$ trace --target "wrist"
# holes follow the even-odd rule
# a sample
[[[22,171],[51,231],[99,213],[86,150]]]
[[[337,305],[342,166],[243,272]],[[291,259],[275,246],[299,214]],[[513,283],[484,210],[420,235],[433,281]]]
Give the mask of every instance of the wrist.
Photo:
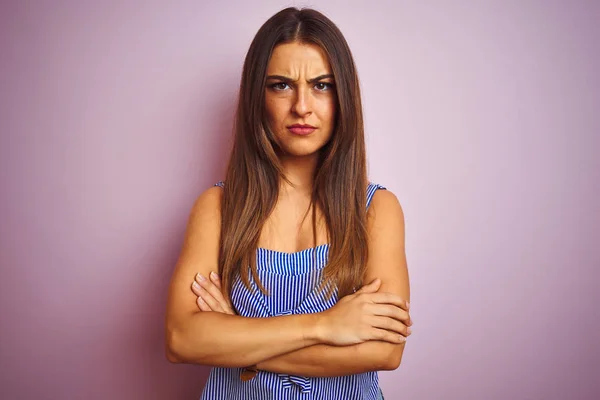
[[[306,314],[307,320],[303,334],[303,338],[305,342],[306,346],[324,343],[326,342],[327,336],[325,320],[325,315],[322,313],[314,313],[312,314]]]

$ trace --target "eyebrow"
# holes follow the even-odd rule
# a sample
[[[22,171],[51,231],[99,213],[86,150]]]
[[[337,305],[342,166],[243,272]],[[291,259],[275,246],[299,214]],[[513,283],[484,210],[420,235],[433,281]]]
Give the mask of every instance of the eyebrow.
[[[297,81],[292,79],[292,78],[280,75],[270,75],[266,78],[267,80],[272,79],[278,79],[287,82],[295,82]],[[306,83],[314,83],[324,79],[332,78],[333,79],[334,78],[333,74],[325,74],[316,77],[306,81],[308,82]]]

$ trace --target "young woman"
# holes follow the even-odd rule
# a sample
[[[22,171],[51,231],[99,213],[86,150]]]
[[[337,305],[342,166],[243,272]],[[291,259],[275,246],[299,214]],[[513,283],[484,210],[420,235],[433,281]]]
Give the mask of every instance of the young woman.
[[[225,180],[204,192],[193,205],[183,248],[171,281],[166,317],[167,357],[172,362],[214,365],[201,399],[382,399],[376,371],[397,369],[412,322],[409,315],[409,282],[404,249],[404,217],[395,195],[367,179],[361,98],[355,65],[347,43],[338,28],[322,14],[310,9],[286,8],[269,19],[257,32],[244,62],[235,126],[235,138]]]

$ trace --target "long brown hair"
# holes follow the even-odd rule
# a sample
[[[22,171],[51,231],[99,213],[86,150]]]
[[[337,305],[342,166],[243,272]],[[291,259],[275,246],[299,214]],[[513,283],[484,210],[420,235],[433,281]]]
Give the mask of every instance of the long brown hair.
[[[226,173],[222,206],[221,242],[219,258],[219,272],[228,295],[231,291],[233,282],[239,273],[245,285],[249,287],[249,270],[261,291],[265,292],[256,270],[256,251],[262,228],[277,202],[281,179],[285,179],[277,154],[279,150],[275,138],[268,125],[265,110],[265,91],[267,66],[274,48],[279,44],[297,41],[319,45],[328,57],[334,77],[337,94],[337,109],[334,130],[331,140],[321,149],[315,174],[311,202],[313,213],[313,236],[316,237],[315,208],[323,213],[329,240],[329,258],[322,277],[322,287],[329,283],[336,285],[340,297],[350,293],[362,284],[367,258],[366,197],[367,178],[363,118],[358,76],[350,49],[341,32],[331,20],[313,9],[289,7],[277,13],[264,23],[252,41],[244,62],[234,129],[234,141]]]

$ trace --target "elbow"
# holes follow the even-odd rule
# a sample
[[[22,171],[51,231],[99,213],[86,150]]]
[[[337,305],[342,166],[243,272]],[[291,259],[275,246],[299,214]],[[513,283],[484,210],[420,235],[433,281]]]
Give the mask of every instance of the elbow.
[[[180,332],[176,328],[168,326],[166,331],[165,350],[165,355],[167,359],[170,363],[177,364],[184,363],[186,362],[185,351],[183,350],[185,346],[182,342],[182,338]]]
[[[404,344],[399,345],[393,345],[393,349],[384,353],[385,354],[381,362],[381,366],[380,370],[391,371],[396,370],[400,366],[402,358],[404,348]]]
[[[168,361],[171,363],[177,364],[182,362],[181,358],[177,356],[177,352],[176,352],[174,344],[175,344],[174,337],[175,336],[173,330],[167,329],[165,344],[165,355]]]
[[[392,354],[384,361],[382,370],[391,371],[395,370],[400,367],[401,361],[402,356],[397,356],[394,354]]]
[[[179,364],[190,364],[211,365],[210,360],[211,352],[206,351],[209,347],[197,340],[193,341],[185,326],[179,326],[167,325],[165,343],[165,356],[170,363]],[[200,332],[199,337],[203,336]]]
[[[181,361],[167,346],[166,351],[166,358],[169,362],[173,364],[177,364],[181,363]]]
[[[167,337],[165,343],[165,354],[166,358],[169,362],[174,364],[178,364],[183,362],[183,360],[178,354],[174,345],[174,341],[173,334],[172,332],[167,332]]]
[[[401,362],[403,352],[404,348],[404,344],[394,344],[378,341],[371,341],[362,344],[356,348],[361,352],[356,356],[365,360],[368,371],[392,371],[398,368]]]

